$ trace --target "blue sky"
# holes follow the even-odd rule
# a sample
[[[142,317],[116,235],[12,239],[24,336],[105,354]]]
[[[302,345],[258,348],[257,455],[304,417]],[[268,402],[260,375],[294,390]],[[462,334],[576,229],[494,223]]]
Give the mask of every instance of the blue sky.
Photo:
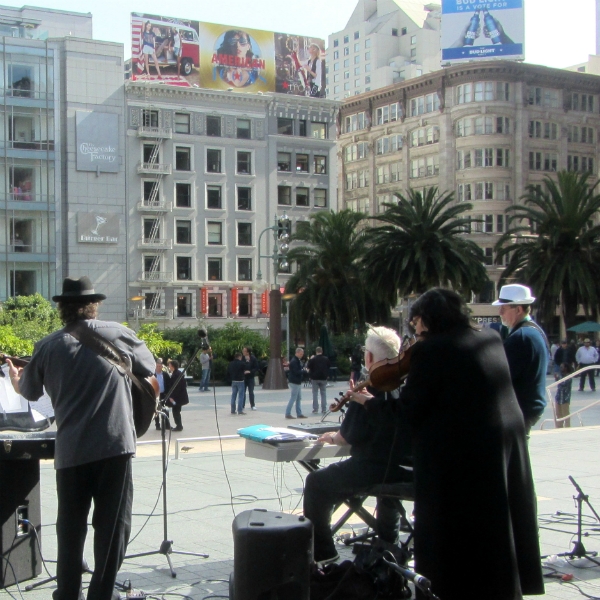
[[[94,35],[96,39],[125,43],[125,56],[129,58],[129,13],[134,12],[143,12],[169,16],[319,37],[327,39],[328,34],[344,28],[358,0],[304,0],[293,2],[278,0],[219,0],[215,2],[204,0],[194,3],[182,0],[171,0],[167,2],[155,0],[108,0],[83,4],[78,0],[32,0],[31,5],[82,12],[90,11],[93,15]],[[595,53],[595,0],[525,0],[526,14],[526,62],[561,68],[586,61],[588,55]],[[5,1],[1,3],[10,6],[22,6],[22,2]]]

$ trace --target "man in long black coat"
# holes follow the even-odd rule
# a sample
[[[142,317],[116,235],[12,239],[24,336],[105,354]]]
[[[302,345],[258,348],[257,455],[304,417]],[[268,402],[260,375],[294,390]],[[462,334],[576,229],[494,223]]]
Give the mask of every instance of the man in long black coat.
[[[494,331],[477,331],[468,326],[468,318],[449,331],[433,332],[426,330],[427,315],[417,316],[422,306],[418,299],[411,311],[417,330],[424,338],[413,347],[408,378],[396,407],[396,418],[408,417],[412,425],[415,490],[415,570],[432,580],[432,591],[444,600],[520,600],[523,594],[544,594],[540,559],[535,495],[525,435],[524,421],[511,382],[509,369],[501,340]],[[434,292],[442,297],[432,300],[443,304],[445,296],[459,298],[448,290],[432,290],[420,298]],[[376,399],[365,403],[368,412],[386,409]],[[459,577],[460,569],[468,573],[468,577]],[[361,402],[360,392],[352,398]]]

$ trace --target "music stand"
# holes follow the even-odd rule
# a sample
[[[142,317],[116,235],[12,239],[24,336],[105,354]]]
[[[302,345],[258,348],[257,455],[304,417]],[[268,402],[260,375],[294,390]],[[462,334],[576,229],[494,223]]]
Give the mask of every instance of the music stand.
[[[600,517],[589,501],[589,496],[583,493],[583,491],[571,475],[568,478],[578,492],[577,496],[572,497],[576,500],[578,509],[577,518],[577,539],[572,550],[558,554],[559,557],[582,558],[586,558],[600,567],[600,561],[591,557],[597,557],[597,551],[587,552],[582,542],[582,511],[583,503],[586,503],[599,523]]]
[[[166,433],[166,423],[169,422],[165,411],[160,409],[159,414],[161,422],[162,471],[163,518],[163,540],[158,550],[134,554],[125,556],[125,559],[129,559],[159,554],[164,555],[168,563],[172,579],[177,577],[169,554],[187,555],[204,558],[208,558],[209,554],[180,551],[175,551],[172,549],[173,541],[168,539],[168,521],[167,498],[167,469],[168,463]],[[197,350],[185,368],[180,371],[178,377],[167,392],[164,397],[169,398],[171,394],[183,377],[189,366],[195,359],[202,348],[202,344]]]

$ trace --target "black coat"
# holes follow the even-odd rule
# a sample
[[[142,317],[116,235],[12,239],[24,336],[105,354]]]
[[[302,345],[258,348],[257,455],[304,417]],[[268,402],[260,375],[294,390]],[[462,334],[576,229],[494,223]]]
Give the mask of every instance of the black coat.
[[[187,389],[187,384],[184,375],[171,393],[169,398],[172,398],[178,406],[188,405],[189,399]],[[178,378],[180,374],[180,371],[175,371],[169,374],[168,383],[165,379],[165,391],[168,391]]]
[[[407,416],[412,425],[415,487],[415,570],[432,580],[432,591],[444,600],[520,600],[523,594],[544,594],[539,547],[535,495],[522,415],[513,390],[503,344],[495,331],[465,329],[452,334],[432,336],[413,347],[407,382],[396,405],[397,416]],[[470,574],[463,579],[456,573],[459,566]]]

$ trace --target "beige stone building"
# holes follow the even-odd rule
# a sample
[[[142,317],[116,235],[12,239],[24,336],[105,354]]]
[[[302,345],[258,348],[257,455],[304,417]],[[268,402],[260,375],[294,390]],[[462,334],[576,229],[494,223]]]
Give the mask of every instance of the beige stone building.
[[[592,75],[506,61],[491,61],[451,67],[405,82],[347,99],[340,113],[338,147],[340,166],[338,173],[338,207],[362,211],[374,216],[382,210],[382,203],[393,199],[393,193],[436,186],[442,191],[453,191],[457,202],[470,202],[473,206],[472,215],[482,220],[469,235],[484,249],[491,286],[473,299],[473,313],[484,322],[497,318],[497,311],[488,305],[497,295],[496,285],[503,267],[494,265],[494,245],[506,226],[505,208],[518,202],[529,184],[540,184],[546,175],[565,169],[591,172],[594,183],[598,175],[598,133],[600,125],[600,78]]]

